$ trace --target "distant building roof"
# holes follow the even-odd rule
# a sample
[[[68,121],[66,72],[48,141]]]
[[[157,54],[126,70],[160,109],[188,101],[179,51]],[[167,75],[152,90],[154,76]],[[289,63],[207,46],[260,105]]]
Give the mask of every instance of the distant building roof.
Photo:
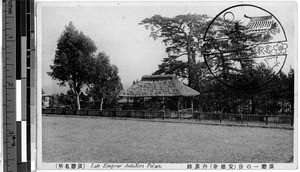
[[[47,94],[42,94],[42,97],[51,97],[53,95]]]
[[[193,89],[185,85],[179,81],[178,80],[174,75],[146,75],[142,77],[141,81],[140,81],[132,86],[121,95],[121,96],[126,97],[165,97],[184,96],[196,96],[200,94],[200,93]]]
[[[267,30],[269,30],[276,26],[276,22],[272,19],[272,16],[266,16],[250,17],[245,15],[243,16],[250,19],[250,21],[247,25],[248,32],[261,32]]]

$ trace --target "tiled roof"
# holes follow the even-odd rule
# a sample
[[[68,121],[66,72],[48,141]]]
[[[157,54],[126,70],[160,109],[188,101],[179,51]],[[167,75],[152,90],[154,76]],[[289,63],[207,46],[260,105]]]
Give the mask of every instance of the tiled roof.
[[[246,27],[247,27],[248,31],[252,31],[252,32],[256,31],[257,32],[271,29],[274,23],[275,23],[273,19],[272,20],[272,16],[265,16],[253,17],[249,17],[245,15],[244,15],[245,17],[250,19],[250,22],[248,23]]]

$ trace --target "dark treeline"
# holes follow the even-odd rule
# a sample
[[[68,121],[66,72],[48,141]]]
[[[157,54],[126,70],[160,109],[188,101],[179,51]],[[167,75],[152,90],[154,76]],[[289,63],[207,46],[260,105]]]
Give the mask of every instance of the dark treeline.
[[[196,108],[200,109],[205,112],[212,112],[216,111],[226,113],[240,113],[263,114],[292,114],[294,107],[294,70],[291,68],[288,74],[281,72],[277,75],[273,73],[268,69],[262,67],[256,72],[260,74],[252,77],[253,81],[257,81],[260,82],[269,78],[273,78],[270,82],[263,86],[258,88],[249,90],[237,89],[223,84],[213,77],[209,77],[194,87],[194,88],[200,92],[200,96],[194,99],[198,103],[195,103]],[[238,84],[242,83],[235,83]]]

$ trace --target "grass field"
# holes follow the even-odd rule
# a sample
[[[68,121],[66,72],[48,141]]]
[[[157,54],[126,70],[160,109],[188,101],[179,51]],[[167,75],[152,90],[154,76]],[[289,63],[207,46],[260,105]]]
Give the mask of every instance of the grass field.
[[[293,130],[258,128],[204,125],[196,124],[172,123],[153,122],[99,118],[59,117],[43,116],[42,121],[42,139],[43,162],[95,162],[102,163],[106,162],[117,163],[145,163],[149,162],[156,163],[203,163],[207,162],[212,163],[259,163],[263,162],[268,163],[279,163],[290,162],[293,157]]]

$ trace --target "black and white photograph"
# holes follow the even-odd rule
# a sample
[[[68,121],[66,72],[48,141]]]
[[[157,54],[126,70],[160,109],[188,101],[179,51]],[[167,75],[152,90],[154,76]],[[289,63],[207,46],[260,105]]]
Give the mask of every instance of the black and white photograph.
[[[262,2],[246,1],[68,1],[38,1],[36,4],[37,40],[37,165],[38,169],[111,169],[115,170],[124,169],[181,169],[185,170],[228,169],[297,169],[297,164],[297,79],[295,75],[297,71],[298,14],[296,1],[266,1]]]

